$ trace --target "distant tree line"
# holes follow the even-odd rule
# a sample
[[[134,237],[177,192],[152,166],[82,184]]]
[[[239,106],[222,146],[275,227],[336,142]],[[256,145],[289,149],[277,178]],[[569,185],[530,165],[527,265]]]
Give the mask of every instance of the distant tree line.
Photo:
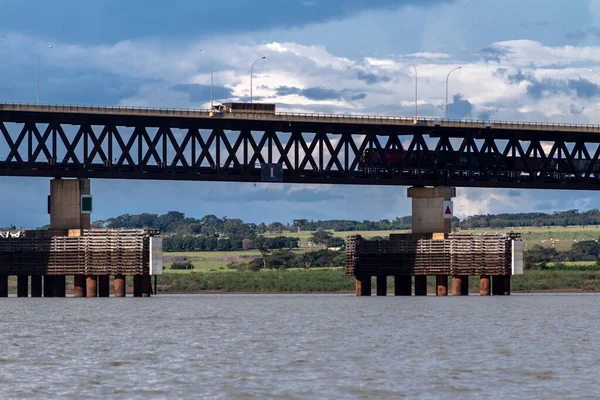
[[[254,249],[261,247],[269,249],[289,249],[298,248],[300,239],[296,237],[280,237],[268,238],[261,236],[254,236],[252,239],[248,238],[232,237],[234,238],[225,237],[194,235],[177,235],[167,236],[163,238],[163,250],[167,252],[211,251],[234,251]]]
[[[113,218],[94,222],[94,227],[119,228],[145,228],[158,229],[162,232],[185,235],[207,235],[222,234],[226,235],[246,233],[252,232],[257,235],[262,235],[266,233],[276,233],[326,230],[342,232],[388,230],[406,230],[411,228],[412,216],[398,217],[392,220],[382,219],[378,221],[332,220],[320,220],[294,219],[292,223],[273,222],[269,223],[246,223],[239,219],[220,218],[214,215],[207,215],[199,219],[187,217],[181,212],[171,211],[163,215],[145,213],[134,215],[126,214]],[[559,211],[551,213],[524,213],[475,215],[461,220],[455,217],[453,221],[453,226],[460,229],[491,228],[506,228],[524,226],[569,226],[600,225],[600,212],[597,208],[583,212],[576,210]]]
[[[478,215],[465,218],[456,226],[461,229],[490,228],[498,228],[496,229],[524,226],[532,226],[536,227],[547,226],[573,226],[600,225],[600,212],[597,208],[583,212],[572,210],[549,213],[528,213],[498,214]]]

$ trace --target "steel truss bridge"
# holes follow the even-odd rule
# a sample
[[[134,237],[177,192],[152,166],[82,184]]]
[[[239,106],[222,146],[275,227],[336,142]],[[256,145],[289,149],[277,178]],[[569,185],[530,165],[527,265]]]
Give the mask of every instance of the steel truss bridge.
[[[600,126],[492,121],[443,120],[420,118],[282,113],[275,114],[229,113],[212,114],[208,110],[23,104],[0,102],[0,175],[9,176],[257,182],[261,182],[261,166],[268,164],[281,165],[283,182],[300,183],[488,187],[566,189],[600,189]]]

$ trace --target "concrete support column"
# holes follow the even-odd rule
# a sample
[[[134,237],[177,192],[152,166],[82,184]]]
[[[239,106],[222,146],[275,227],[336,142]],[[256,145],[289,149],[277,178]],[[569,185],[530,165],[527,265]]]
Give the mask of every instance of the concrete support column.
[[[66,297],[66,277],[65,275],[62,275],[58,276],[54,276],[53,279],[53,285],[54,297]]]
[[[415,288],[415,296],[426,296],[427,294],[427,276],[423,275],[416,275],[414,276]]]
[[[79,298],[87,297],[86,296],[86,279],[85,275],[75,275],[74,278],[74,286],[73,293],[74,297]]]
[[[407,197],[412,198],[412,233],[433,233],[437,232],[450,233],[452,227],[451,222],[451,218],[444,218],[443,201],[450,200],[456,196],[456,189],[451,187],[437,187],[431,188],[417,187],[408,188]]]
[[[102,276],[98,276],[98,296],[101,297],[110,297],[110,277],[107,275],[100,275]]]
[[[113,282],[114,288],[114,296],[117,297],[126,297],[126,279],[124,275],[116,275]]]
[[[492,294],[495,295],[503,295],[504,293],[504,277],[499,275],[495,275],[492,279]]]
[[[456,275],[452,275],[452,295],[455,296],[460,296],[462,295],[463,285],[462,280],[463,276]]]
[[[486,275],[482,275],[480,278],[480,295],[483,296],[489,296],[491,293],[490,276]]]
[[[371,277],[369,276],[360,276],[356,277],[357,281],[358,281],[357,286],[357,291],[358,289],[357,295],[360,296],[371,296],[372,286],[371,281]]]
[[[151,279],[150,275],[142,275],[142,297],[150,297],[152,292],[151,281]]]
[[[436,295],[439,296],[447,296],[448,294],[448,276],[446,275],[437,275],[436,278]]]
[[[504,285],[503,295],[507,296],[511,294],[511,275],[505,275],[504,277],[503,275],[504,281]]]
[[[386,296],[387,294],[387,276],[377,276],[376,279],[376,288],[377,296]]]
[[[54,297],[54,276],[48,275],[44,275],[43,278],[44,282],[43,291],[44,297]]]
[[[133,291],[134,297],[142,297],[142,284],[143,284],[141,275],[135,275],[134,278],[133,287]]]
[[[38,275],[32,275],[31,278],[31,297],[42,297],[42,276]]]
[[[28,284],[29,277],[26,275],[18,275],[17,278],[17,296],[20,297],[28,297],[28,290],[29,282]]]
[[[86,278],[86,297],[97,297],[98,294],[97,289],[97,276],[89,275]]]
[[[395,296],[412,296],[412,279],[410,275],[395,275]]]
[[[0,298],[3,297],[8,297],[8,276],[6,275],[0,275]]]
[[[90,229],[90,214],[81,214],[81,195],[89,195],[91,188],[90,179],[52,179],[50,187],[49,212],[50,212],[50,229]]]
[[[469,276],[462,276],[461,283],[462,283],[462,287],[461,291],[463,296],[468,296],[469,294]]]

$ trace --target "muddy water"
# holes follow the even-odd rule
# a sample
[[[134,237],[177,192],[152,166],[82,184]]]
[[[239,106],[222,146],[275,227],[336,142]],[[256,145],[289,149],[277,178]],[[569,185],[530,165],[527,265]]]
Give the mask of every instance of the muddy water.
[[[186,295],[155,297],[151,299],[5,299],[0,301],[0,387],[3,398],[78,398],[82,396],[100,398],[253,398],[305,399],[310,398],[478,398],[598,398],[600,369],[599,321],[600,295],[515,295],[508,297],[414,298],[359,298],[343,295]]]

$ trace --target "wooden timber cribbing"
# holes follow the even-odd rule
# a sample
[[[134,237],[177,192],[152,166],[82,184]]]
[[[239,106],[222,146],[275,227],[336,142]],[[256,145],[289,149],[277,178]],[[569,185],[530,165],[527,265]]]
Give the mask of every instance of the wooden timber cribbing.
[[[431,235],[399,235],[390,240],[370,241],[366,240],[359,235],[348,237],[346,243],[346,274],[353,276],[427,275],[503,275],[511,273],[511,251],[512,241],[519,238],[518,234],[485,234],[481,235],[467,234],[450,234],[443,240],[434,240]]]
[[[137,275],[148,274],[149,268],[149,237],[157,233],[152,231],[140,229],[91,229],[78,231],[78,236],[67,236],[65,231],[27,231],[24,236],[17,238],[0,239],[0,275]]]

